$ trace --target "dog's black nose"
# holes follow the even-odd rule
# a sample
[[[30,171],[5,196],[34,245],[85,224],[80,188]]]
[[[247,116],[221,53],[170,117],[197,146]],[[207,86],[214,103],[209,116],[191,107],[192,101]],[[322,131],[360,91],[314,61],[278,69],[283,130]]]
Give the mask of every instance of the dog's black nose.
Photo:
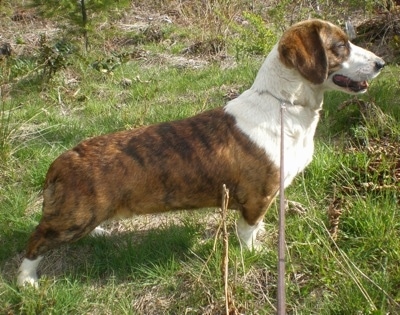
[[[383,67],[384,69],[385,63],[383,60],[379,60],[375,62],[375,66],[377,70],[381,70]]]

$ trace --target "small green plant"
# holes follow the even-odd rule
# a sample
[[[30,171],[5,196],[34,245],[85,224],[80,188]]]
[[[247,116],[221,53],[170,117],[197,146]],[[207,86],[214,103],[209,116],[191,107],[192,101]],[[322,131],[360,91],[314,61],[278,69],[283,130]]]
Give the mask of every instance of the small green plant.
[[[232,27],[239,35],[233,42],[235,49],[236,58],[239,59],[244,55],[265,55],[271,50],[277,39],[276,33],[266,26],[261,16],[250,12],[244,12],[243,15],[247,23],[239,26],[235,24],[232,24]]]
[[[45,34],[41,34],[39,42],[40,49],[40,53],[38,61],[40,67],[43,71],[43,77],[46,81],[50,80],[55,73],[60,70],[67,67],[70,64],[68,56],[73,52],[73,47],[69,43],[62,41],[57,42],[56,44],[52,45],[48,43],[47,38]]]

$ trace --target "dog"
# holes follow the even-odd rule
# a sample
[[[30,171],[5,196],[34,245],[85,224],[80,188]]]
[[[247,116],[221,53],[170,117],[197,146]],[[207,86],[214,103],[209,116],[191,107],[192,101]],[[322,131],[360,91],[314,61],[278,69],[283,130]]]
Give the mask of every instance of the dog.
[[[29,239],[25,256],[19,269],[17,281],[18,285],[30,284],[37,286],[37,267],[44,254],[49,250],[69,242],[75,241],[90,233],[105,220],[182,209],[194,209],[220,206],[223,183],[230,191],[229,208],[240,211],[241,215],[237,223],[239,239],[249,249],[256,247],[256,235],[263,225],[264,214],[279,192],[280,178],[280,107],[285,103],[284,123],[285,148],[284,187],[288,186],[297,174],[303,170],[312,160],[314,148],[313,140],[325,91],[336,90],[351,94],[364,93],[368,88],[367,81],[377,76],[385,65],[385,61],[374,54],[351,43],[346,34],[338,27],[323,20],[307,20],[291,26],[273,48],[262,65],[252,86],[223,107],[207,111],[183,120],[162,123],[91,138],[62,154],[51,164],[46,177],[43,190],[43,216]]]

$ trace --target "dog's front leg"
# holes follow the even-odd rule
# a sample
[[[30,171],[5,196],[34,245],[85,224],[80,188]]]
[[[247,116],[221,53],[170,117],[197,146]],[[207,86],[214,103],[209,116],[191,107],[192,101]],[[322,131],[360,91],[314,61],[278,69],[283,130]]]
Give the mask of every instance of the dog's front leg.
[[[247,223],[245,219],[244,219],[242,215],[238,220],[237,223],[237,230],[240,242],[244,246],[250,250],[254,250],[258,251],[261,250],[262,246],[261,245],[256,239],[258,232],[264,230],[264,223],[262,220],[254,225],[251,225]]]

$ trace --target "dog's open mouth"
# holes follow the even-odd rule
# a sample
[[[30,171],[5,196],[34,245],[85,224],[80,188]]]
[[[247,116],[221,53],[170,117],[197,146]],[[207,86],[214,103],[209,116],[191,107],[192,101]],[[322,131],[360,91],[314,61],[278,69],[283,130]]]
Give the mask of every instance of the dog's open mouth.
[[[339,74],[335,75],[334,75],[332,79],[335,84],[341,87],[347,88],[348,89],[353,92],[359,92],[367,90],[369,85],[367,81],[354,81],[347,77]]]

